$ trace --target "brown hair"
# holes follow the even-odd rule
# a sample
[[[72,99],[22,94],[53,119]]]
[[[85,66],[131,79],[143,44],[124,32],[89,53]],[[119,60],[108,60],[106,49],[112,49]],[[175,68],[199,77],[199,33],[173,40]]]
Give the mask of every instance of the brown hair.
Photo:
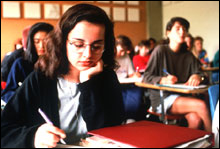
[[[99,24],[103,24],[105,27],[105,45],[104,49],[105,49],[102,56],[102,59],[104,63],[105,68],[108,68],[113,69],[116,67],[116,63],[114,59],[115,51],[114,53],[115,43],[113,28],[113,24],[104,11],[100,8],[99,7],[88,4],[79,4],[74,6],[73,6],[66,11],[61,18],[55,30],[49,34],[49,37],[47,43],[47,53],[41,58],[39,60],[35,67],[39,69],[46,74],[46,76],[52,77],[52,78],[65,75],[69,72],[69,62],[67,56],[66,43],[67,37],[70,31],[74,28],[76,24],[83,20],[87,21],[91,23]]]

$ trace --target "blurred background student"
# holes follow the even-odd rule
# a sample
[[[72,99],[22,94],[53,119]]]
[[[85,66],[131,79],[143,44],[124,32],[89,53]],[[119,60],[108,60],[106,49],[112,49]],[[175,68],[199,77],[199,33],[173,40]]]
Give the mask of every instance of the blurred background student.
[[[150,44],[150,49],[149,54],[151,54],[156,46],[157,44],[157,43],[156,39],[155,39],[151,37],[151,38],[148,39],[148,40]]]
[[[214,58],[212,63],[213,67],[219,67],[219,50],[215,53]],[[212,73],[212,81],[215,83],[219,83],[219,70]]]
[[[133,61],[134,67],[136,71],[136,72],[143,73],[147,67],[148,60],[150,59],[150,50],[151,52],[150,42],[147,40],[142,40],[138,45],[139,52],[138,53],[138,54],[133,57]]]
[[[1,64],[1,71],[2,81],[6,82],[8,77],[8,75],[11,69],[11,67],[15,60],[20,57],[23,57],[24,53],[25,49],[26,51],[27,45],[27,38],[29,30],[31,26],[27,26],[22,32],[22,39],[19,38],[19,39],[15,41],[14,47],[14,51],[7,54],[4,58]]]
[[[7,103],[10,99],[10,98],[14,93],[18,87],[22,84],[26,77],[33,71],[34,67],[34,65],[37,61],[39,56],[40,56],[44,55],[46,51],[45,50],[44,46],[46,39],[47,34],[51,31],[53,30],[53,26],[47,23],[42,22],[34,24],[31,28],[30,28],[27,40],[27,47],[25,51],[24,52],[24,57],[17,58],[14,62],[9,73],[6,84],[6,88],[1,92],[1,98]]]
[[[189,33],[188,33],[185,38],[185,41],[187,45],[187,50],[191,51],[192,52],[194,45],[194,40],[193,36]]]
[[[140,73],[135,71],[133,65],[132,61],[127,53],[128,48],[132,45],[133,48],[132,42],[129,38],[129,37],[122,35],[120,35],[116,37],[116,51],[117,49],[116,59],[117,63],[118,61],[119,67],[116,71],[119,81],[121,80],[119,79],[132,78],[140,78],[141,76],[141,74]],[[123,99],[125,107],[126,117],[126,119],[131,119],[135,120],[139,119],[138,111],[139,111],[141,105],[143,94],[143,93],[142,89],[138,87],[133,84],[121,84]]]
[[[210,62],[208,56],[208,55],[205,49],[203,49],[203,38],[199,36],[198,36],[194,38],[194,47],[193,54],[196,55],[194,56],[198,58],[204,67],[206,67],[210,66]]]

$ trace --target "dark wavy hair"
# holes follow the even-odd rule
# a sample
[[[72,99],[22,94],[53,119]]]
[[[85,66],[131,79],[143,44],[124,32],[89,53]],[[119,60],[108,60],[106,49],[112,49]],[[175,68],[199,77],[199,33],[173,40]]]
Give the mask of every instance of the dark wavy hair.
[[[24,58],[30,62],[30,63],[35,64],[33,63],[37,62],[38,58],[39,58],[35,47],[34,40],[34,36],[37,32],[42,31],[46,32],[47,33],[51,32],[53,30],[53,26],[50,24],[44,22],[41,22],[37,23],[31,26],[31,27],[28,34],[26,46],[28,48],[26,49],[24,54]]]
[[[80,4],[73,6],[70,8],[64,13],[54,31],[54,32],[50,33],[49,36],[47,44],[47,54],[41,58],[40,58],[38,62],[35,66],[36,67],[46,74],[46,76],[52,77],[52,78],[65,75],[66,74],[68,74],[69,70],[69,62],[67,56],[66,41],[69,33],[76,25],[78,23],[82,21],[87,21],[91,23],[98,24],[103,24],[105,27],[105,45],[104,49],[105,49],[102,56],[102,59],[104,63],[104,68],[114,69],[116,67],[116,63],[114,59],[115,52],[114,51],[115,45],[115,41],[113,28],[113,24],[105,12],[105,11],[98,7],[93,5],[87,4]]]
[[[179,22],[181,25],[185,27],[187,32],[188,32],[188,31],[190,27],[190,23],[188,22],[189,21],[184,18],[180,17],[174,17],[172,18],[171,19],[167,24],[166,29],[166,31],[171,31],[172,28],[175,23],[175,22]]]

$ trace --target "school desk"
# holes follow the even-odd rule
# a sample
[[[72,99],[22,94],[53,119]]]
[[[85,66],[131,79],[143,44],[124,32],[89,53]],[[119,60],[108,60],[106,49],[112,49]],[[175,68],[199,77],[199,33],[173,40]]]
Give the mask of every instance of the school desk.
[[[157,85],[151,84],[140,82],[136,82],[135,85],[139,87],[148,88],[153,89],[160,90],[161,104],[162,110],[161,119],[165,125],[166,124],[169,122],[165,119],[164,103],[163,94],[164,91],[168,91],[180,93],[189,94],[198,94],[202,93],[207,92],[208,88],[208,86],[204,87],[205,88],[192,89],[182,88],[170,87],[161,85]]]
[[[211,84],[215,83],[212,81],[212,72],[217,71],[219,71],[219,67],[202,67],[202,69],[201,67],[202,71],[207,72],[209,76],[209,83]]]

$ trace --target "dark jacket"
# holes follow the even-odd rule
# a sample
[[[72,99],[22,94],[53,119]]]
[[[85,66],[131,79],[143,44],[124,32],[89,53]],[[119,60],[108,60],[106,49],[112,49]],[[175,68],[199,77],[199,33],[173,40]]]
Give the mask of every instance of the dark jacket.
[[[23,82],[28,75],[33,71],[34,67],[34,65],[27,60],[24,60],[23,58],[19,58],[15,60],[8,75],[7,84],[6,82],[6,87],[1,93],[1,99],[5,101],[7,104],[10,99],[10,97],[14,94],[16,90],[19,86],[19,83],[23,83]]]
[[[8,76],[8,75],[14,62],[17,58],[23,57],[24,52],[23,48],[19,48],[21,49],[18,49],[14,51],[9,55],[6,55],[3,60],[1,64],[1,73],[2,81],[5,81],[6,83]]]
[[[38,112],[38,108],[41,108],[51,120],[55,126],[59,127],[60,125],[58,107],[59,102],[57,88],[57,79],[50,79],[39,72],[33,71],[24,82],[18,89],[6,106],[1,115],[1,147],[22,147],[34,147],[34,136],[37,129],[41,125],[46,122],[42,118]],[[119,125],[123,122],[124,118],[124,109],[122,97],[119,83],[116,75],[114,71],[110,70],[104,70],[103,72],[95,76],[89,80],[85,82],[78,85],[80,92],[81,90],[80,103],[80,108],[82,112],[82,115],[86,123],[88,131],[105,127]]]

